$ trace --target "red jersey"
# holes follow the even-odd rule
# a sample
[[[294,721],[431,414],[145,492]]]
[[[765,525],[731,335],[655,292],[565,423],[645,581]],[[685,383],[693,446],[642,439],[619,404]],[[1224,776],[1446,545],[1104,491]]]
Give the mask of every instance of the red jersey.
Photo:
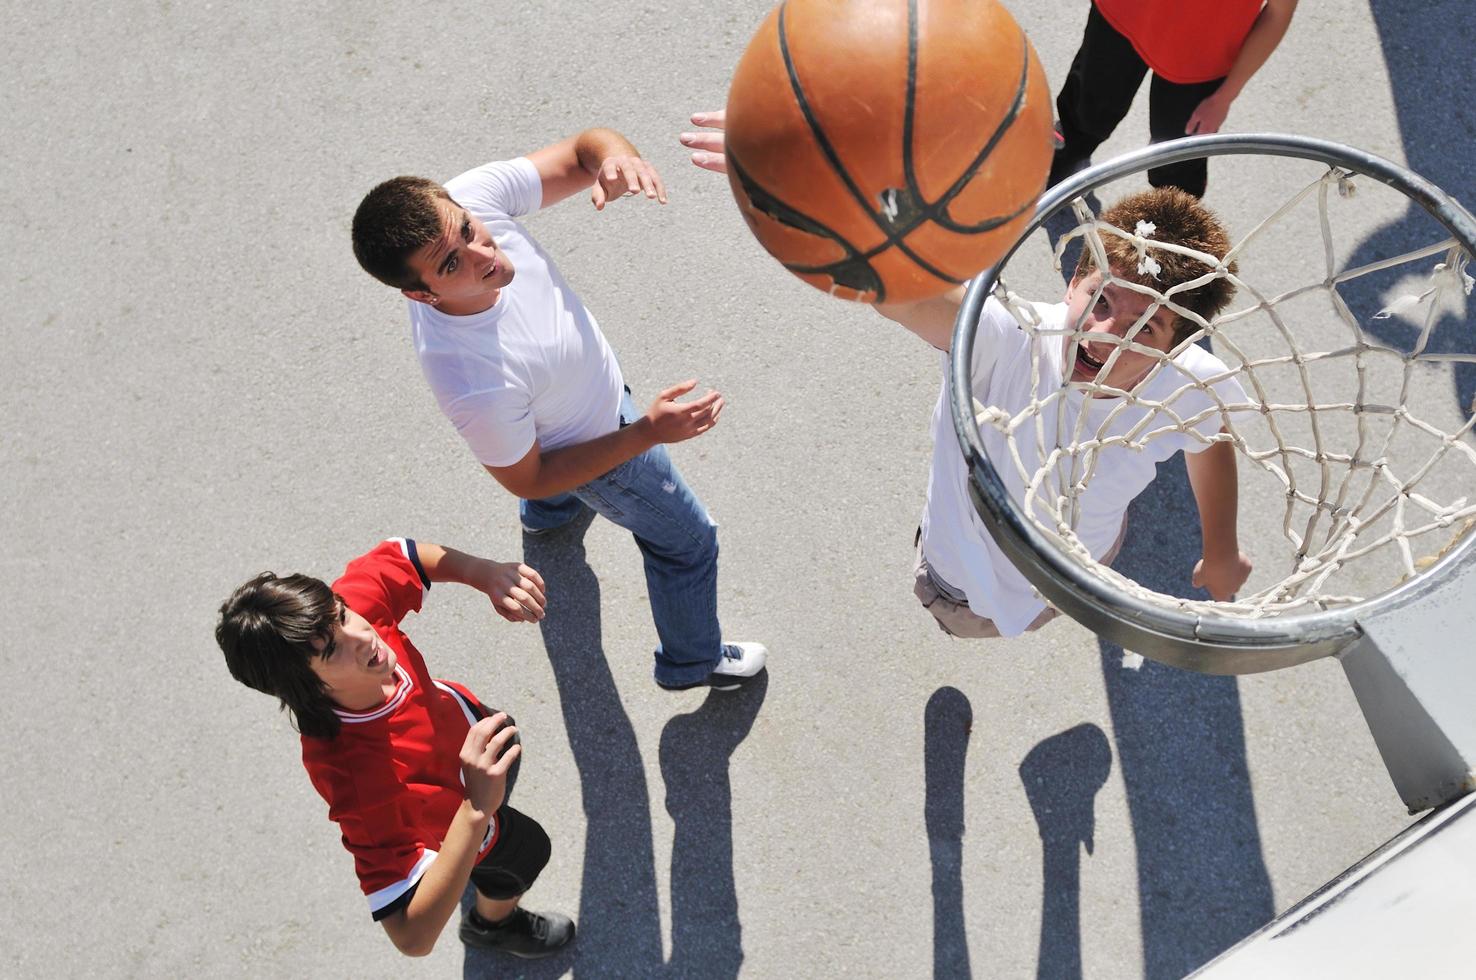
[[[360,713],[335,709],[342,726],[333,739],[302,737],[303,761],[313,785],[329,806],[329,818],[339,825],[344,846],[353,854],[356,871],[374,918],[380,920],[407,903],[413,889],[437,855],[443,837],[465,795],[459,754],[469,728],[488,712],[466,688],[430,677],[422,657],[398,626],[405,615],[418,610],[430,582],[420,564],[413,540],[393,538],[352,561],[331,587],[352,610],[365,618],[397,656],[395,692],[380,706]],[[491,820],[478,858],[496,842],[497,820]]]
[[[1263,0],[1094,0],[1097,8],[1114,29],[1127,38],[1154,73],[1171,82],[1186,84],[1210,81],[1227,75],[1263,5]]]

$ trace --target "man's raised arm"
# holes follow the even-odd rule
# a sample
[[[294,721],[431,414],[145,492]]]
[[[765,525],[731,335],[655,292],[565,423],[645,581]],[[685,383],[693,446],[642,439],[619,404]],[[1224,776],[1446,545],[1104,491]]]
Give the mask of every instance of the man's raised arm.
[[[667,200],[663,182],[655,169],[621,133],[607,128],[592,128],[529,153],[527,157],[537,170],[542,183],[542,207],[548,207],[592,185],[591,200],[597,210],[602,210],[608,201],[644,192],[645,196],[665,204]]]

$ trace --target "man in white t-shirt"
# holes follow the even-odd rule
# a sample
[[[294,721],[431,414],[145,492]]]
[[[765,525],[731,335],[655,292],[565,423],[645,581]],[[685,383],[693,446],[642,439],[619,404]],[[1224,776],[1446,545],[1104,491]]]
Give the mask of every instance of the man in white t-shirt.
[[[1039,444],[1033,426],[1015,439],[1025,474],[1038,469],[1038,445],[1064,444],[1077,432],[1100,439],[1125,438],[1098,451],[1091,480],[1080,496],[1075,532],[1095,560],[1110,563],[1123,539],[1127,506],[1155,477],[1157,464],[1182,451],[1201,519],[1203,552],[1191,579],[1218,600],[1231,599],[1252,568],[1238,548],[1236,455],[1231,443],[1211,440],[1224,428],[1218,405],[1246,404],[1245,392],[1233,377],[1211,383],[1219,402],[1196,383],[1228,374],[1226,366],[1206,349],[1183,342],[1198,326],[1162,304],[1155,308],[1152,298],[1110,281],[1104,289],[1090,249],[1085,249],[1062,303],[1035,305],[1041,333],[1025,332],[1008,309],[991,297],[983,307],[973,350],[972,389],[978,402],[1013,415],[1071,382],[1087,382],[1135,396],[1131,405],[1101,390],[1066,389],[1064,410],[1041,412],[1034,424],[1043,427]],[[960,288],[942,297],[912,305],[878,307],[878,312],[908,327],[941,350],[942,384],[932,421],[934,449],[914,568],[914,593],[946,633],[966,637],[1014,636],[1038,628],[1056,615],[996,545],[969,498],[967,468],[952,425],[948,348],[963,293]],[[1219,257],[1229,251],[1229,238],[1217,218],[1192,196],[1173,187],[1132,195],[1102,213],[1100,221]],[[1198,260],[1156,248],[1147,263],[1126,238],[1104,233],[1101,237],[1113,277],[1164,291],[1203,276],[1207,268]],[[1233,283],[1221,277],[1175,296],[1173,301],[1209,320],[1233,298]],[[982,425],[980,433],[992,460],[1010,460],[1003,433]],[[1025,479],[1014,463],[997,468],[1017,501],[1024,499]],[[1109,335],[1166,353],[1184,344],[1166,365],[1154,354],[1122,347],[1108,367],[1115,345]],[[1088,334],[1079,345],[1061,333],[1077,326]],[[1174,418],[1196,421],[1181,430]]]
[[[676,400],[696,388],[695,378],[663,390],[643,415],[635,410],[615,357],[597,323],[546,253],[517,220],[589,187],[596,211],[620,196],[640,195],[666,203],[661,177],[622,135],[609,129],[590,129],[516,159],[493,162],[464,173],[442,186],[424,178],[398,177],[378,185],[362,201],[353,220],[354,253],[365,270],[409,299],[411,330],[423,372],[442,410],[489,473],[518,498],[526,533],[552,532],[590,507],[633,533],[643,556],[651,606],[660,643],[655,652],[655,678],[663,688],[736,688],[763,670],[767,651],[757,643],[723,643],[717,616],[716,589],[718,547],[715,524],[674,466],[664,445],[692,438],[715,426],[724,403],[715,390],[686,403]]]

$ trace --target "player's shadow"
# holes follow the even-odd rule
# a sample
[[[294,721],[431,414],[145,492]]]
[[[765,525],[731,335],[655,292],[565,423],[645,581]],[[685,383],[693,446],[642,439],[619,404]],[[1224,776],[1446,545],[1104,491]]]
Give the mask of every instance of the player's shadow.
[[[540,628],[557,687],[565,727],[579,775],[586,830],[576,940],[570,950],[547,960],[525,962],[468,948],[464,973],[466,979],[508,976],[553,977],[573,970],[574,975],[650,977],[664,970],[653,849],[649,791],[634,729],[621,701],[603,649],[599,581],[585,558],[584,535],[594,515],[587,509],[568,526],[539,535],[524,535],[524,561],[542,574],[551,606]],[[579,861],[563,841],[554,838],[552,861]],[[530,907],[537,909],[536,891],[529,899]]]
[[[694,712],[672,718],[663,731],[660,753],[667,807],[676,825],[671,872],[673,959],[668,965],[663,956],[648,787],[634,729],[620,699],[602,646],[599,582],[586,559],[583,538],[594,514],[587,510],[569,526],[542,535],[524,535],[524,560],[542,574],[552,605],[540,627],[557,686],[566,729],[579,775],[586,829],[576,941],[569,950],[546,960],[525,962],[468,948],[463,977],[554,977],[570,973],[595,977],[735,976],[742,960],[736,891],[733,875],[729,759],[752,725],[767,690],[764,678],[735,693],[714,693]],[[553,840],[553,861],[579,860]]]
[[[1018,770],[1042,840],[1043,872],[1042,913],[1037,968],[1037,978],[1078,978],[1082,976],[1080,913],[1080,856],[1083,846],[1090,855],[1094,846],[1094,800],[1111,771],[1112,758],[1106,737],[1098,726],[1084,723],[1040,741],[1025,757]]]
[[[927,703],[924,716],[925,816],[932,870],[933,920],[933,977],[938,978],[969,977],[971,973],[963,909],[962,842],[964,831],[964,768],[973,719],[970,700],[956,688],[945,686],[936,690]]]
[[[671,977],[736,978],[743,960],[738,903],[733,868],[733,840],[729,764],[734,751],[747,736],[765,699],[768,679],[766,672],[736,692],[710,692],[698,710],[672,718],[664,727],[660,742],[660,764],[666,791],[666,808],[674,823],[671,875],[672,956],[666,970]]]
[[[1274,912],[1272,892],[1261,849],[1248,772],[1237,681],[1232,677],[1202,675],[1145,661],[1136,670],[1125,665],[1121,647],[1099,639],[1102,668],[1138,858],[1138,888],[1145,978],[1182,978],[1272,918]],[[1157,479],[1130,505],[1127,537],[1113,568],[1148,587],[1172,595],[1191,595],[1189,578],[1200,551],[1199,521],[1181,455],[1160,466]]]
[[[1405,0],[1371,0],[1370,8],[1384,54],[1407,167],[1443,188],[1469,209],[1476,203],[1476,170],[1469,147],[1476,136],[1476,111],[1469,96],[1476,72],[1470,53],[1476,46],[1476,20],[1469,0],[1433,0],[1420,6],[1420,17],[1413,17]],[[1445,232],[1412,201],[1402,216],[1392,220],[1363,240],[1341,267],[1356,268],[1439,241]],[[1360,277],[1345,284],[1340,290],[1366,330],[1397,349],[1408,349],[1412,332],[1407,322],[1398,318],[1372,320],[1370,315],[1385,306],[1396,275]],[[1470,336],[1473,315],[1445,315],[1436,326],[1429,348],[1432,352],[1472,352]],[[1453,366],[1453,394],[1458,405],[1467,410],[1476,396],[1476,365],[1463,363]],[[1426,275],[1442,257],[1436,256],[1403,268],[1412,274]],[[1469,311],[1476,299],[1466,298],[1463,303]],[[1431,24],[1442,25],[1438,31],[1429,30]]]

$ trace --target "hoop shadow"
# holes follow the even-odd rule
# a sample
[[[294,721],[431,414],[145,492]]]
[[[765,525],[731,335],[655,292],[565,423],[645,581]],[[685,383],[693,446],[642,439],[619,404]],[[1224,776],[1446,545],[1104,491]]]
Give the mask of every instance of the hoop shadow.
[[[1089,855],[1094,849],[1094,800],[1111,771],[1112,757],[1106,737],[1098,726],[1084,723],[1040,741],[1020,763],[1019,771],[1042,841],[1043,881],[1041,930],[1037,964],[1037,978],[1078,978],[1082,976],[1080,915],[1080,852],[1083,845]]]
[[[524,561],[540,571],[553,602],[540,628],[555,678],[565,725],[579,775],[586,833],[576,940],[569,950],[545,960],[525,962],[467,948],[463,971],[465,980],[507,976],[556,977],[569,973],[601,977],[734,976],[742,959],[732,861],[728,760],[750,729],[765,696],[766,678],[752,683],[743,692],[711,695],[696,711],[673,718],[663,730],[660,753],[668,809],[676,823],[671,869],[673,962],[665,963],[662,946],[648,787],[634,729],[620,699],[602,646],[599,582],[586,559],[583,537],[594,516],[588,509],[566,527],[537,536],[524,535]],[[553,840],[553,861],[574,859]],[[473,900],[469,888],[462,905]]]
[[[962,860],[964,768],[973,718],[971,702],[960,690],[946,686],[936,690],[927,703],[924,716],[925,818],[932,868],[934,977],[970,977],[971,972],[963,908]]]
[[[1470,208],[1476,198],[1476,168],[1472,167],[1469,150],[1471,134],[1476,133],[1476,112],[1469,99],[1454,94],[1467,92],[1476,75],[1471,68],[1470,52],[1476,45],[1476,17],[1471,16],[1469,0],[1433,0],[1421,6],[1421,17],[1410,17],[1408,5],[1397,0],[1371,0],[1370,7],[1384,53],[1407,166]],[[1404,214],[1385,225],[1364,240],[1343,265],[1351,269],[1437,241],[1435,222],[1411,201]],[[1344,284],[1341,291],[1364,328],[1384,342],[1401,349],[1409,345],[1409,331],[1398,319],[1372,320],[1371,315],[1383,306],[1382,291],[1393,278],[1364,277]],[[1469,337],[1473,317],[1470,313],[1464,318],[1447,314],[1438,320],[1428,348],[1431,352],[1473,352]],[[1452,393],[1461,409],[1468,412],[1476,393],[1476,364],[1454,364]],[[1430,258],[1422,268],[1427,272],[1438,259]],[[1430,32],[1429,24],[1441,24],[1440,31]],[[1465,300],[1468,309],[1476,300]]]
[[[1138,884],[1145,978],[1182,977],[1273,918],[1273,894],[1261,849],[1249,779],[1237,683],[1233,677],[1200,675],[1144,660],[1138,670],[1124,666],[1123,648],[1099,639],[1102,668],[1138,858]],[[1191,595],[1189,577],[1201,551],[1198,518],[1181,455],[1159,466],[1158,478],[1129,506],[1129,533],[1113,567],[1145,586],[1170,595]]]

